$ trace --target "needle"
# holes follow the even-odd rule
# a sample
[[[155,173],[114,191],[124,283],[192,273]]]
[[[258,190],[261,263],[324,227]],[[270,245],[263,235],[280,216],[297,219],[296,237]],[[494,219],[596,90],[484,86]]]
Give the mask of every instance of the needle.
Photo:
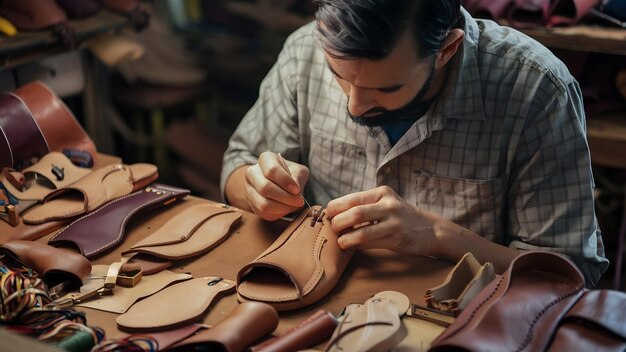
[[[289,176],[293,178],[293,177],[287,165],[285,160],[282,156],[281,153],[277,153],[279,162],[281,165],[289,175]],[[311,206],[304,196],[301,194],[300,194],[308,208],[309,208],[310,212],[315,219],[315,215],[316,215]]]

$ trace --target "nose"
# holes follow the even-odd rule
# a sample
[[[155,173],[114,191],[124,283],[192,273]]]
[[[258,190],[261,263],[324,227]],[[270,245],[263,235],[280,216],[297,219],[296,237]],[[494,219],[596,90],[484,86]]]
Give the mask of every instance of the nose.
[[[361,88],[353,86],[350,86],[350,92],[348,98],[348,109],[351,114],[355,116],[360,116],[364,114],[376,106],[376,102],[368,91],[368,89]]]

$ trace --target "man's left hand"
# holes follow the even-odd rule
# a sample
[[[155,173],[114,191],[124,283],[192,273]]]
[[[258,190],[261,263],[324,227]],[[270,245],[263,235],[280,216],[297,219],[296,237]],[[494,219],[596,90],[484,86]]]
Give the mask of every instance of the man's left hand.
[[[327,207],[327,215],[331,220],[333,230],[340,235],[339,246],[343,249],[356,247],[364,249],[369,248],[378,248],[413,254],[428,255],[435,252],[436,238],[434,227],[440,217],[417,207],[401,198],[394,190],[387,186],[383,186],[370,190],[352,194],[330,201]]]

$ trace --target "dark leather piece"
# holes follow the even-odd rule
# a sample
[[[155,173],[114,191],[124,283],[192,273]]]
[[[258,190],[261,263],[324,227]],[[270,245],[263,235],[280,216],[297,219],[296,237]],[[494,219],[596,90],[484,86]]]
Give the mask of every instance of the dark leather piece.
[[[91,258],[117,245],[123,240],[126,226],[135,216],[144,212],[167,205],[190,194],[189,190],[163,185],[156,184],[112,201],[80,218],[61,230],[48,243],[52,245],[62,245],[67,243],[75,245],[85,257]]]
[[[249,346],[263,337],[272,333],[278,325],[279,318],[277,313],[270,305],[259,302],[245,302],[240,304],[224,319],[211,328],[187,339],[173,346],[172,351],[200,351],[243,352]]]
[[[626,293],[617,291],[605,290],[593,290],[585,293],[581,298],[570,310],[562,320],[548,351],[622,351],[626,350],[626,324],[624,324],[624,312],[626,312]]]
[[[589,11],[600,3],[600,0],[557,0],[552,6],[550,12],[550,17],[547,24],[550,27],[561,25],[569,25],[577,22],[587,15]]]
[[[57,151],[62,152],[65,148],[81,150],[89,152],[94,158],[96,154],[96,148],[92,140],[78,122],[71,111],[59,97],[52,91],[44,83],[37,81],[25,85],[15,90],[15,94],[21,98],[32,113],[47,142],[50,151]]]
[[[1,167],[10,167],[15,166],[19,163],[34,157],[40,157],[48,153],[48,147],[46,141],[32,115],[28,108],[20,98],[13,94],[0,94],[0,129],[4,137],[0,138],[0,152],[7,149],[4,143],[8,144],[9,153],[4,155],[0,155]],[[2,143],[2,139],[6,141]]]
[[[316,346],[331,337],[338,323],[337,319],[333,315],[327,311],[320,309],[309,317],[280,336],[272,338],[260,344],[250,348],[251,352],[295,351],[299,351],[305,349]]]
[[[39,242],[15,240],[11,240],[3,244],[0,248],[0,253],[7,254],[18,260],[26,266],[32,269],[40,275],[45,283],[50,287],[55,286],[63,282],[70,282],[68,288],[79,288],[82,284],[82,279],[89,275],[91,271],[91,263],[84,257],[80,255],[69,251],[56,248]]]
[[[548,345],[551,336],[549,332],[555,330],[559,321],[584,293],[584,279],[577,267],[562,255],[546,252],[527,252],[517,257],[501,277],[494,280],[469,304],[457,318],[431,345],[432,351],[441,351],[453,349],[461,349],[471,351],[544,351]]]
[[[100,9],[100,5],[98,1],[94,0],[56,0],[58,4],[70,18],[79,19],[85,18],[93,15],[97,13]]]
[[[4,16],[20,30],[39,30],[47,28],[66,21],[65,13],[60,9],[54,0],[21,0],[17,1],[4,1],[0,3],[0,15]]]
[[[521,28],[543,26],[548,20],[550,8],[550,0],[512,0],[512,4],[508,13],[508,19],[513,26]]]

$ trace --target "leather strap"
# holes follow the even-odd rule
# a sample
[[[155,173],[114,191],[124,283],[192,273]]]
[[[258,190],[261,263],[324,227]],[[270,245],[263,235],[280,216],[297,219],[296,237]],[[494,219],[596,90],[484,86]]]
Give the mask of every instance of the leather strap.
[[[189,190],[157,184],[112,201],[73,222],[58,232],[48,243],[54,245],[60,245],[67,243],[75,245],[85,257],[90,258],[115,246],[121,242],[125,233],[126,225],[137,215],[147,211],[167,205],[189,194]]]
[[[202,277],[171,286],[135,304],[125,313],[119,316],[116,320],[119,329],[124,331],[135,332],[160,331],[166,330],[183,325],[201,319],[210,306],[223,296],[235,292],[235,282],[216,277]]]
[[[124,313],[139,299],[150,296],[163,289],[174,282],[184,281],[192,278],[191,274],[181,273],[176,273],[166,270],[156,274],[142,277],[142,279],[135,287],[123,287],[117,286],[113,291],[113,295],[105,296],[98,299],[79,303],[78,306],[84,307],[120,314]],[[105,276],[109,269],[109,265],[94,265],[91,276],[85,280],[85,285],[80,292],[73,292],[61,299],[61,300],[78,297],[90,290],[104,286]]]
[[[39,158],[48,153],[49,149],[46,141],[33,116],[26,105],[19,97],[11,93],[6,94],[0,94],[0,130],[2,130],[2,138],[0,138],[0,166],[5,167],[15,166],[20,163],[35,157]]]

